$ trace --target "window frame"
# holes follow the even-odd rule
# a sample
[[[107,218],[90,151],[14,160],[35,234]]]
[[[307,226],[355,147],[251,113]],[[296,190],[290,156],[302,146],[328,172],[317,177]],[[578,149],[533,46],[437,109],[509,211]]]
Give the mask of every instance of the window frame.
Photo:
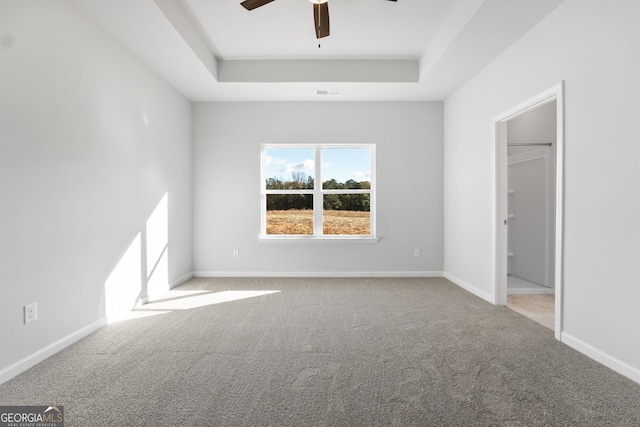
[[[327,242],[343,241],[365,243],[378,243],[376,228],[376,145],[367,143],[333,144],[284,144],[261,144],[261,171],[260,198],[261,220],[260,241],[271,242],[285,241],[298,242],[310,241]],[[279,190],[266,188],[266,152],[270,149],[314,149],[314,189]],[[370,149],[371,156],[370,184],[370,189],[323,189],[322,172],[322,149]],[[369,194],[370,206],[369,214],[370,224],[370,234],[364,235],[339,235],[323,234],[323,216],[324,206],[323,202],[325,194]],[[306,235],[280,234],[266,234],[267,196],[270,194],[311,194],[313,198],[313,234]]]

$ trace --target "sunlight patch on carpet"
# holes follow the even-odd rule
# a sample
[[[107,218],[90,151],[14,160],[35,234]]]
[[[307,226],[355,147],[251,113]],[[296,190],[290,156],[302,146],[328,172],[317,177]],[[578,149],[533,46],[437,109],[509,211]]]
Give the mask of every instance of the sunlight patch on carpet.
[[[184,310],[198,308],[211,305],[235,301],[244,299],[257,297],[282,292],[278,290],[262,290],[258,291],[252,290],[231,290],[212,293],[202,293],[194,295],[178,297],[174,297],[170,294],[169,299],[160,300],[148,303],[137,310]]]

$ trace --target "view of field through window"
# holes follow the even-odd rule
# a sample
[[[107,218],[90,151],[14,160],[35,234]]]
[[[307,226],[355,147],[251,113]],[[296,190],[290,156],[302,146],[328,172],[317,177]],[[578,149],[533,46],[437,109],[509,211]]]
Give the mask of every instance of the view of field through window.
[[[321,188],[316,188],[314,176],[317,175],[314,148],[274,148],[266,151],[266,235],[314,235],[314,197],[318,197],[322,207],[322,235],[371,235],[371,183],[369,179],[371,166],[371,151],[367,148],[333,148],[321,150],[322,164],[320,175],[324,177]]]

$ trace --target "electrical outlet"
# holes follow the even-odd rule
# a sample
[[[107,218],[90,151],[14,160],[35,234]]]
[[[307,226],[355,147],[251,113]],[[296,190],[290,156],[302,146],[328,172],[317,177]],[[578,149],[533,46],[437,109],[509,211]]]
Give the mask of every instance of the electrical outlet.
[[[233,252],[233,256],[234,258],[238,258],[239,256],[239,251],[238,249],[234,249]]]
[[[419,257],[421,256],[421,252],[420,249],[414,249],[414,257],[418,258]]]
[[[26,324],[31,322],[37,320],[37,303],[33,303],[28,305],[24,306],[24,323]]]

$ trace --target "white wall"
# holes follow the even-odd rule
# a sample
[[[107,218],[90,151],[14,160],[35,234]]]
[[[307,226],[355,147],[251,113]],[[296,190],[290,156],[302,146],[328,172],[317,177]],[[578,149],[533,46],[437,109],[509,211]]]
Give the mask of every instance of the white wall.
[[[565,187],[564,320],[562,328],[562,340],[640,382],[640,344],[638,337],[640,289],[638,285],[637,262],[640,257],[640,204],[637,186],[640,178],[637,118],[640,95],[640,28],[637,24],[640,8],[638,0],[618,0],[612,3],[595,0],[568,0],[445,102],[445,271],[453,278],[472,287],[477,294],[493,296],[492,269],[493,182],[492,177],[492,118],[560,82],[565,80]]]
[[[176,281],[192,272],[191,215],[191,104],[75,9],[69,2],[57,1],[1,1],[0,6],[0,327],[0,382],[35,360],[23,359],[76,334],[100,326],[105,316],[105,284],[115,275],[127,280],[126,299],[119,298],[120,308],[130,308],[146,286],[146,266],[159,262],[150,281]],[[34,302],[38,303],[38,321],[23,326],[22,306]],[[156,210],[166,193],[168,204]],[[162,252],[168,242],[168,255]]]
[[[418,274],[442,271],[443,213],[442,208],[443,128],[442,103],[343,103],[337,102],[285,103],[203,103],[194,105],[194,268],[197,274],[243,275],[274,274]],[[377,244],[339,243],[260,243],[260,148],[262,143],[377,143],[377,230],[380,240]],[[421,258],[413,258],[416,247],[422,250]],[[232,258],[233,249],[239,249],[239,258]]]

